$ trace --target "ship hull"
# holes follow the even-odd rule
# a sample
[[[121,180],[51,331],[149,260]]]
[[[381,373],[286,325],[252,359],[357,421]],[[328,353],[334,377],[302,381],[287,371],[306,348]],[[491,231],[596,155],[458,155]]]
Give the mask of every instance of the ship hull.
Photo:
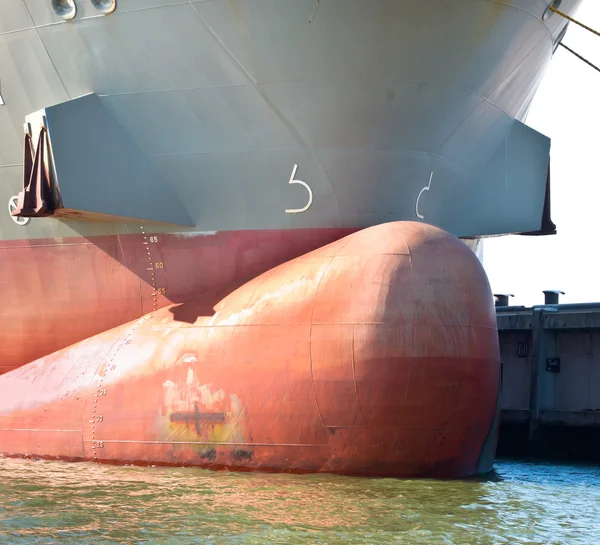
[[[23,189],[22,121],[43,107],[48,115],[57,187],[85,213],[101,213],[117,203],[120,213],[140,220],[78,221],[62,217],[34,218],[20,226],[6,210],[0,216],[0,288],[0,372],[8,370],[161,306],[179,302],[219,286],[223,277],[235,283],[355,230],[394,220],[424,221],[465,237],[540,229],[547,186],[549,140],[521,123],[567,22],[557,16],[543,18],[548,3],[542,0],[482,1],[313,0],[180,2],[140,0],[120,3],[113,14],[100,17],[92,2],[77,2],[77,17],[67,22],[53,11],[50,2],[7,0],[0,7],[0,70],[2,78],[0,120],[0,201],[5,203]],[[130,151],[139,154],[170,199],[161,200],[143,177],[134,192],[129,170],[105,172],[80,159],[89,156],[97,166],[127,160],[115,150],[114,141],[94,123],[80,123],[74,109],[88,93],[96,97],[101,121],[109,117]],[[140,231],[162,238],[147,264]],[[171,224],[156,224],[155,210],[170,216]],[[571,14],[579,2],[565,0],[560,7]],[[151,276],[148,266],[164,265]],[[165,211],[165,201],[180,205]],[[31,127],[34,138],[40,125]]]
[[[22,123],[26,116],[40,109],[77,102],[82,96],[93,94],[182,204],[195,231],[212,231],[311,228],[360,228],[396,220],[424,220],[461,237],[536,231],[541,226],[549,156],[549,139],[522,124],[566,21],[555,15],[543,21],[548,3],[542,0],[487,1],[413,0],[331,0],[322,3],[311,0],[180,2],[140,0],[120,6],[112,15],[100,17],[89,2],[79,2],[77,17],[68,23],[35,0],[27,0],[31,16],[8,17],[4,34],[0,34],[0,68],[3,74],[2,94],[5,104],[0,111],[0,198],[5,202],[22,188]],[[111,149],[112,138],[94,124],[80,123],[79,131],[61,132],[56,119],[52,145],[65,148],[65,160],[57,159],[58,186],[77,185],[75,198],[101,183],[110,191],[113,202],[124,199],[133,217],[139,217],[138,202],[152,198],[142,192],[129,194],[129,172],[96,180],[91,166],[74,160],[89,152],[97,161],[120,162]],[[73,225],[37,221],[19,229],[5,214],[0,225],[0,238],[46,238],[49,230],[57,237],[67,236]],[[296,165],[297,178],[310,186],[313,197],[309,209],[292,215],[285,211],[303,209],[310,200],[304,187],[288,183]],[[102,199],[73,198],[85,210],[98,212]],[[93,234],[108,234],[114,227],[96,223]],[[563,8],[571,13],[578,1],[565,0]],[[27,65],[27,80],[17,69]],[[15,12],[10,2],[0,10]]]
[[[489,471],[496,446],[500,363],[493,302],[483,268],[471,251],[453,236],[425,225],[391,223],[358,232],[280,266],[230,292],[226,289],[185,304],[166,308],[62,350],[0,377],[0,453],[5,455],[148,465],[189,465],[217,469],[339,473],[351,475],[461,477]]]
[[[102,3],[76,1],[77,13],[68,23],[43,0],[4,0],[0,7],[0,201],[18,203],[16,213],[0,214],[0,348],[4,373],[0,379],[0,454],[117,463],[191,465],[216,468],[378,475],[458,477],[484,472],[492,466],[498,423],[499,354],[494,310],[488,282],[473,252],[454,238],[541,231],[547,206],[550,140],[522,123],[567,22],[547,12],[547,0],[216,0],[212,1],[140,0],[121,2],[110,16],[99,16]],[[244,283],[276,265],[335,240],[333,244]],[[45,183],[53,202],[30,198]],[[572,14],[579,1],[563,0],[561,8]],[[421,222],[401,225],[385,223],[398,220]]]
[[[0,305],[0,374],[4,373],[59,349],[173,303],[183,303],[223,287],[236,286],[284,262],[341,238],[354,230],[347,229],[240,231],[188,234],[148,233],[138,225],[137,232],[119,235],[7,241],[0,241],[0,289],[7,304]]]

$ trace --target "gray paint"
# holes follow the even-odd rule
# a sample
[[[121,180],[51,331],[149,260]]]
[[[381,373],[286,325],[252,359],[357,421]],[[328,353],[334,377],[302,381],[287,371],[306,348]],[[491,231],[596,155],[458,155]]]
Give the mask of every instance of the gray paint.
[[[164,8],[131,12],[123,12],[113,15],[81,20],[74,25],[70,23],[41,27],[40,35],[70,96],[75,97],[93,91],[100,95],[158,91],[188,88],[218,87],[245,83],[245,79],[229,61],[226,53],[199,25],[193,9],[185,3]]]
[[[173,198],[182,201],[196,230],[301,228],[306,227],[362,227],[397,219],[416,219],[415,202],[433,170],[432,186],[419,205],[424,218],[462,237],[539,230],[550,140],[521,124],[552,55],[555,40],[565,25],[556,15],[543,22],[546,0],[325,0],[220,0],[181,2],[162,0],[122,0],[113,16],[98,16],[90,2],[78,0],[78,16],[71,22],[60,22],[45,0],[25,0],[38,29],[16,31],[25,21],[13,2],[0,2],[0,20],[11,21],[11,34],[0,33],[0,65],[3,95],[8,105],[0,108],[0,203],[15,193],[13,178],[4,167],[21,163],[22,122],[27,113],[93,92],[171,188]],[[33,238],[89,233],[104,234],[131,229],[123,224],[79,225],[69,221],[35,220],[23,228],[15,225],[7,214],[0,214],[0,239]],[[308,196],[304,187],[287,184],[294,164],[299,164],[297,178],[308,183],[314,192],[313,206],[303,214],[286,214],[284,209],[304,207]],[[562,8],[571,12],[580,0],[564,0]]]
[[[136,140],[143,151],[149,155],[166,155],[214,153],[226,151],[251,151],[300,149],[301,145],[287,130],[285,125],[271,110],[254,87],[246,85],[205,88],[161,93],[128,94],[102,97],[102,101],[120,121],[124,129]],[[167,140],[165,134],[171,135]]]
[[[48,108],[26,119],[34,135],[39,131],[41,115],[45,117],[53,158],[55,182],[59,188],[63,208],[86,213],[92,213],[184,225],[193,225],[192,220],[172,190],[146,157],[105,108],[96,95],[88,95],[83,97]]]
[[[0,19],[0,34],[30,28],[34,26],[33,21],[23,0],[2,0],[3,5],[2,16]]]
[[[64,20],[56,14],[51,6],[51,0],[15,0],[27,5],[37,26],[43,26],[52,24],[63,23]],[[143,9],[161,7],[166,5],[188,3],[184,0],[117,0],[118,12],[121,13]],[[95,8],[91,0],[75,0],[77,7],[77,11],[76,22],[85,18],[96,18],[103,17],[100,11]]]
[[[27,115],[42,108],[69,99],[39,39],[35,29],[0,35],[0,78],[2,95],[6,105],[0,107],[0,165],[22,164],[23,154],[23,124]],[[0,19],[3,18],[3,7],[0,2]]]

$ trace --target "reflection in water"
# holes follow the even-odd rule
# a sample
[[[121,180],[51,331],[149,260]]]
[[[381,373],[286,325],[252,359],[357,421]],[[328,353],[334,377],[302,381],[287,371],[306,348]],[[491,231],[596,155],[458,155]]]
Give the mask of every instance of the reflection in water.
[[[509,462],[497,462],[495,471],[486,478],[446,481],[349,478],[320,475],[280,475],[215,472],[193,469],[137,468],[0,459],[0,541],[1,545],[24,544],[186,544],[349,543],[471,544],[503,543],[584,544],[600,542],[600,468]]]

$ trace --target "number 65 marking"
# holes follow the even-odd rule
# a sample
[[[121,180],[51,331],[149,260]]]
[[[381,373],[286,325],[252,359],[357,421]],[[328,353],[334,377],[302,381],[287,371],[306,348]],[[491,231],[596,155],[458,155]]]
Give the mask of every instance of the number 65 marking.
[[[298,166],[294,165],[293,171],[290,179],[289,184],[300,184],[306,188],[309,194],[309,199],[307,204],[304,208],[298,209],[286,209],[285,212],[290,214],[293,213],[301,213],[306,211],[312,205],[313,199],[313,194],[311,189],[308,184],[303,181],[297,180],[294,179],[298,168]]]

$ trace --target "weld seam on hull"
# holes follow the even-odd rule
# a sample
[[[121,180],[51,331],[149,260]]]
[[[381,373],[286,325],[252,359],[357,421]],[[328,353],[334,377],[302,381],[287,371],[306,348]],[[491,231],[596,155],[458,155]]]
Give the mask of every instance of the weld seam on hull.
[[[415,346],[415,333],[417,325],[424,325],[416,323],[417,308],[416,303],[417,299],[415,282],[414,277],[414,270],[410,245],[400,229],[397,229],[398,233],[402,238],[406,246],[408,253],[408,260],[410,266],[412,281],[411,281],[413,293],[413,316],[411,336],[411,342],[412,346]],[[405,391],[403,404],[401,412],[401,417],[403,416],[406,409],[406,404],[410,390],[411,381],[416,358],[413,351],[413,356],[410,358],[411,362]]]
[[[354,392],[359,412],[363,422],[368,422],[363,412],[358,391],[358,387],[356,377],[356,372],[355,349],[355,330],[356,324],[353,324],[351,329],[352,333],[352,349],[351,358]],[[364,428],[369,428],[369,426],[364,426]],[[353,427],[351,426],[347,426],[348,428]],[[339,426],[342,427],[347,427],[345,426]],[[354,427],[359,427],[358,425]]]
[[[353,326],[360,325],[375,325],[398,324],[414,324],[412,322],[404,320],[393,320],[382,322],[372,322],[368,321],[360,322],[311,322],[306,321],[269,323],[241,324],[245,327],[277,327],[287,325],[349,325]],[[497,330],[497,326],[486,325],[482,324],[478,325],[468,326],[457,324],[418,322],[413,322],[417,326],[446,327],[466,329],[480,328],[485,329]],[[221,328],[235,328],[240,324],[223,324],[201,325],[192,324],[181,326],[182,329],[187,328],[204,329]],[[157,331],[170,330],[172,326],[151,326],[152,330]],[[411,346],[409,345],[401,345],[404,346]]]
[[[252,73],[235,54],[204,17],[194,3],[190,2],[191,7],[205,28],[230,59],[239,69],[262,99],[265,105],[270,109],[286,128],[290,135],[297,144],[310,155],[315,162],[322,171],[330,187],[332,194],[335,199],[338,214],[337,218],[339,223],[341,223],[342,214],[338,196],[328,174],[318,158],[314,148],[310,145],[306,138],[294,123],[270,97],[264,87],[264,83],[256,78]]]
[[[6,246],[7,249],[19,248],[23,248],[32,249],[46,247],[55,247],[78,246],[95,246],[94,242],[79,242],[75,243],[66,243],[44,244],[40,244],[18,245],[14,245]],[[1,243],[6,241],[0,241]]]
[[[424,150],[398,147],[392,148],[378,147],[380,148],[369,148],[370,151],[387,153],[406,152],[424,155],[449,162],[474,173],[479,174],[480,170],[466,165],[456,160]],[[194,156],[201,155],[235,154],[233,153],[255,153],[255,150],[248,148],[249,149],[228,149],[208,151],[175,152],[171,153],[149,153],[148,157]],[[298,148],[294,147],[284,148],[283,151],[310,150],[313,154],[315,149],[319,151],[344,151],[363,148],[331,147],[322,147],[313,148],[309,147],[305,148],[300,147]],[[277,148],[273,149],[261,149],[261,152],[268,152],[279,153],[283,150]],[[328,180],[327,173],[318,161],[316,163],[322,168]],[[498,108],[503,113],[507,115],[504,111]]]
[[[103,98],[107,98],[123,96],[127,96],[140,95],[154,93],[172,93],[194,91],[210,89],[231,88],[237,87],[238,88],[242,88],[248,85],[244,83],[223,83],[219,85],[208,85],[200,87],[197,86],[193,87],[186,87],[163,89],[150,89],[138,91],[106,93],[98,93],[98,97]]]
[[[313,353],[312,336],[314,325],[313,318],[316,301],[321,283],[324,276],[325,276],[336,256],[330,258],[325,267],[323,267],[314,291],[311,308],[310,321],[306,323],[309,324],[309,354],[310,376],[310,380],[316,408],[319,420],[324,431],[328,428],[325,425],[319,405],[314,378],[313,365]],[[329,437],[328,438],[328,446],[334,453],[335,451]],[[346,243],[343,247],[344,247],[348,244]]]
[[[17,428],[0,428],[1,432],[45,432],[68,433],[82,433],[82,430],[70,429],[39,429]]]
[[[284,443],[280,444],[270,443],[244,443],[228,442],[190,441],[175,441],[135,440],[127,440],[85,439],[84,443],[92,443],[100,441],[104,443],[142,444],[161,444],[170,445],[177,444],[227,446],[238,446],[261,447],[299,447],[330,448],[330,444],[304,444]]]
[[[541,24],[547,31],[549,35],[549,38],[552,42],[553,37],[551,32],[543,21],[537,17],[532,13],[520,7],[514,5],[508,4],[502,0],[487,0],[493,3],[522,12],[531,17]]]

